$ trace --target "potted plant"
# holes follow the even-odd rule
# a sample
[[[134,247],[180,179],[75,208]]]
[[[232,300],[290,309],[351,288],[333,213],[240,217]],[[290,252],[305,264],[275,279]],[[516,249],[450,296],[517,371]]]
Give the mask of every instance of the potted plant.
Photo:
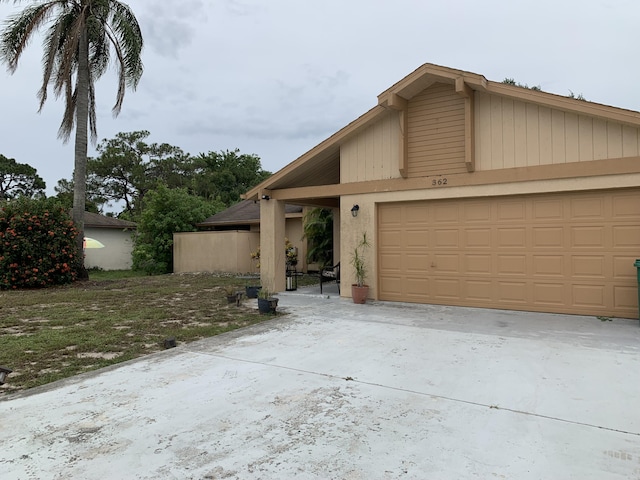
[[[247,298],[257,298],[258,293],[261,288],[259,285],[249,285],[245,287],[245,291]],[[256,251],[250,253],[251,260],[253,261],[255,269],[260,270],[260,248],[258,247]]]
[[[367,273],[367,267],[365,259],[365,251],[370,246],[365,232],[364,232],[361,239],[354,249],[351,259],[351,264],[354,268],[356,283],[352,285],[352,294],[353,302],[359,304],[364,304],[368,295],[369,286],[364,283]]]
[[[238,297],[242,294],[233,286],[225,286],[224,289],[228,304],[235,303],[237,303],[238,299]]]
[[[271,313],[275,313],[279,299],[274,297],[272,293],[265,289],[261,289],[258,295],[258,308],[260,313],[265,314]]]
[[[285,237],[285,253],[286,265],[289,267],[296,267],[298,262],[298,249]]]

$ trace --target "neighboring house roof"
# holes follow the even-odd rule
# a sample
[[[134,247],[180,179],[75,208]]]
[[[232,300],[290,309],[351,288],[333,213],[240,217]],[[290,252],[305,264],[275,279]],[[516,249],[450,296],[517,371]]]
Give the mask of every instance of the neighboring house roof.
[[[323,185],[335,185],[340,183],[340,146],[354,136],[373,124],[390,110],[401,109],[406,102],[436,82],[454,85],[461,92],[475,90],[577,114],[609,120],[636,127],[640,126],[640,112],[600,104],[488,80],[483,75],[426,63],[379,95],[377,105],[246,193],[243,197],[250,200],[258,200],[263,193],[284,188],[309,187]],[[335,195],[330,188],[325,191],[327,197]]]
[[[119,219],[114,217],[109,217],[89,212],[85,212],[84,217],[84,226],[91,228],[123,229],[136,229],[136,223]]]
[[[260,220],[260,204],[251,200],[244,200],[223,211],[216,214],[197,224],[196,226],[201,227],[226,226],[240,224],[244,225],[251,224],[257,224]],[[294,205],[285,205],[285,215],[302,214],[302,207]]]

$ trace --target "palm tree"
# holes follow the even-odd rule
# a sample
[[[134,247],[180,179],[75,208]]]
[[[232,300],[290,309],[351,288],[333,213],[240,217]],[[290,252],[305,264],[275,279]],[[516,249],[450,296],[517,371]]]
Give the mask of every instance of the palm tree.
[[[104,74],[111,61],[112,49],[115,53],[115,62],[118,72],[118,88],[113,113],[116,117],[121,109],[126,88],[136,88],[143,71],[141,56],[143,40],[137,20],[129,6],[117,0],[34,0],[23,11],[9,18],[4,29],[0,34],[0,60],[7,64],[9,72],[13,74],[17,68],[20,57],[37,30],[46,26],[46,31],[43,41],[43,80],[38,95],[41,110],[47,98],[48,88],[51,83],[55,97],[64,96],[65,109],[58,135],[64,142],[68,141],[75,126],[74,191],[72,218],[80,231],[77,250],[81,253],[84,234],[84,216],[86,197],[87,135],[89,125],[93,144],[97,141],[95,91],[94,82]],[[81,258],[77,270],[86,277]],[[11,1],[18,3],[23,0],[0,0],[0,3]]]

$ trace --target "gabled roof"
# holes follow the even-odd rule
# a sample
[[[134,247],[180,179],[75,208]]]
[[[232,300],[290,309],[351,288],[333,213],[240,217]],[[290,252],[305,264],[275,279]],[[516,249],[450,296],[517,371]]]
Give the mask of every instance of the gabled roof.
[[[134,229],[137,227],[136,223],[119,219],[114,217],[109,217],[89,212],[84,212],[84,227],[97,228],[122,229]]]
[[[461,89],[469,89],[501,96],[577,114],[600,118],[636,127],[640,126],[640,112],[600,104],[488,80],[479,74],[432,64],[426,63],[377,96],[379,104],[286,166],[246,193],[244,198],[254,200],[259,199],[263,191],[285,188],[340,184],[340,145],[388,113],[389,109],[396,109],[436,82],[452,84]]]
[[[251,200],[244,200],[210,217],[195,226],[201,227],[226,226],[237,225],[244,225],[259,224],[260,220],[260,204]],[[302,207],[294,205],[285,205],[285,215],[302,214]]]

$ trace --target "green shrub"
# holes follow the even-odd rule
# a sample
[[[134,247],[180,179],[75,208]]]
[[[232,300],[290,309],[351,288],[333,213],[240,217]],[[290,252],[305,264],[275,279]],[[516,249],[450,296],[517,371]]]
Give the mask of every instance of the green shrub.
[[[146,272],[150,275],[169,273],[173,272],[173,234],[177,232],[189,232],[196,231],[195,225],[225,207],[219,202],[210,202],[192,195],[185,189],[178,188],[170,189],[163,185],[159,185],[156,189],[148,192],[145,197],[145,206],[143,212],[137,220],[137,234],[132,255],[132,269]]]
[[[76,279],[76,267],[82,258],[78,253],[75,242],[78,232],[69,215],[54,198],[34,200],[21,198],[3,203],[0,212],[0,289],[44,287],[69,283]]]

